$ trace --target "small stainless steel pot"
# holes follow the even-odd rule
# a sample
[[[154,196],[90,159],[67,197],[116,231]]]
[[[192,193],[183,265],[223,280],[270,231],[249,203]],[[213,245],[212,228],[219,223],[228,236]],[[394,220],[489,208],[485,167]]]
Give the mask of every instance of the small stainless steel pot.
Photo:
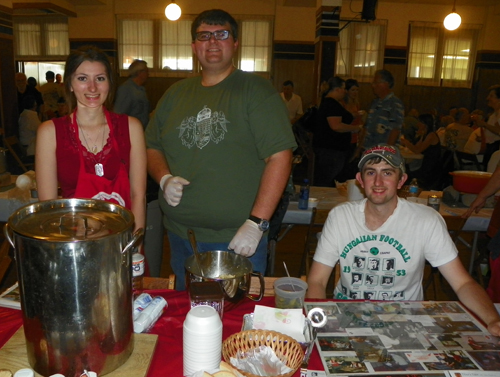
[[[203,278],[194,255],[188,257],[185,263],[186,277],[186,286],[189,291],[190,282],[213,281],[219,281],[224,292],[225,301],[235,303],[246,297],[256,301],[260,301],[264,294],[265,282],[261,273],[252,272],[252,264],[249,259],[240,255],[227,251],[222,251],[219,250],[200,253],[199,261],[203,272]],[[258,296],[249,295],[251,276],[258,276],[260,283],[260,291]]]

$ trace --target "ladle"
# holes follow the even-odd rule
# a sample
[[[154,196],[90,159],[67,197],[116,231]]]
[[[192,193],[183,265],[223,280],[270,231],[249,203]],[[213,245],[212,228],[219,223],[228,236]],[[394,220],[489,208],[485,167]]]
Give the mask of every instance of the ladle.
[[[188,238],[189,240],[195,256],[196,262],[198,266],[200,273],[201,277],[205,277],[201,266],[200,253],[199,253],[197,245],[194,231],[192,229],[188,229]]]

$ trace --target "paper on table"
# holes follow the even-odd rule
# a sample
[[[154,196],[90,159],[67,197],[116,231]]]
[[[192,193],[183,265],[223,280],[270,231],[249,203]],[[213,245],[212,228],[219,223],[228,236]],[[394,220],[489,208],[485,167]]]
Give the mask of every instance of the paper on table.
[[[304,329],[305,316],[303,314],[302,309],[279,309],[258,305],[256,305],[254,310],[253,325],[253,329],[263,329],[276,331],[289,336],[300,342],[305,342],[305,338],[303,333]]]

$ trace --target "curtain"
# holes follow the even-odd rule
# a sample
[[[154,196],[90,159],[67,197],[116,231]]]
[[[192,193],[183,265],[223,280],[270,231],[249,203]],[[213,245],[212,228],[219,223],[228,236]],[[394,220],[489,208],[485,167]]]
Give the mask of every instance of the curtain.
[[[410,22],[410,43],[408,61],[408,85],[419,85],[453,87],[471,87],[477,46],[477,42],[480,26],[463,24],[455,31],[447,31],[441,23],[419,22]]]
[[[15,33],[14,32],[15,37],[16,53],[17,56],[38,56],[42,55],[41,36],[41,29],[40,24],[36,22],[26,23],[17,23],[17,21],[14,25]]]
[[[143,60],[148,63],[148,67],[155,68],[154,60],[153,25],[153,20],[121,20],[121,37],[120,41],[121,49],[121,53],[122,69],[127,69],[134,59],[139,59]]]
[[[240,49],[241,53],[240,62],[240,68],[245,71],[269,72],[270,68],[270,48],[271,42],[270,25],[270,21],[242,21],[242,28],[240,39]]]
[[[69,53],[69,38],[67,18],[63,17],[16,17],[14,21],[15,49],[16,48],[15,54],[17,59],[29,59],[38,60],[48,58],[64,59]]]
[[[52,56],[53,55],[60,56],[69,55],[69,41],[68,24],[61,22],[45,23],[44,27],[45,29],[45,41],[46,55]]]
[[[165,21],[161,21],[161,35],[160,39],[161,53],[161,69],[170,70],[193,70],[193,57],[191,45],[192,40],[191,35],[191,25],[192,21],[188,20],[189,21],[175,21],[177,22]]]
[[[335,71],[337,75],[353,78],[363,82],[371,81],[376,70],[381,69],[383,65],[383,61],[387,28],[387,20],[378,20],[369,24],[361,23],[350,23],[340,31],[340,41],[337,48],[336,65]]]

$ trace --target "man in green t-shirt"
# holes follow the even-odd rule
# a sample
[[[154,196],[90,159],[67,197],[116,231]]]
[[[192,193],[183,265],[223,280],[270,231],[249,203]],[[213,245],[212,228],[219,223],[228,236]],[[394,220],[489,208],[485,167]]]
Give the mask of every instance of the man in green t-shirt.
[[[171,86],[160,100],[146,130],[149,174],[161,185],[159,197],[171,248],[171,265],[176,275],[176,289],[184,289],[184,262],[192,252],[187,236],[187,229],[194,229],[200,251],[232,249],[236,253],[250,258],[255,271],[265,272],[267,256],[267,237],[262,237],[287,183],[291,167],[292,150],[296,145],[289,122],[286,108],[278,93],[268,81],[256,75],[236,69],[232,64],[238,45],[238,26],[233,17],[223,10],[209,10],[201,13],[192,23],[192,49],[202,67],[201,76],[182,80]]]

